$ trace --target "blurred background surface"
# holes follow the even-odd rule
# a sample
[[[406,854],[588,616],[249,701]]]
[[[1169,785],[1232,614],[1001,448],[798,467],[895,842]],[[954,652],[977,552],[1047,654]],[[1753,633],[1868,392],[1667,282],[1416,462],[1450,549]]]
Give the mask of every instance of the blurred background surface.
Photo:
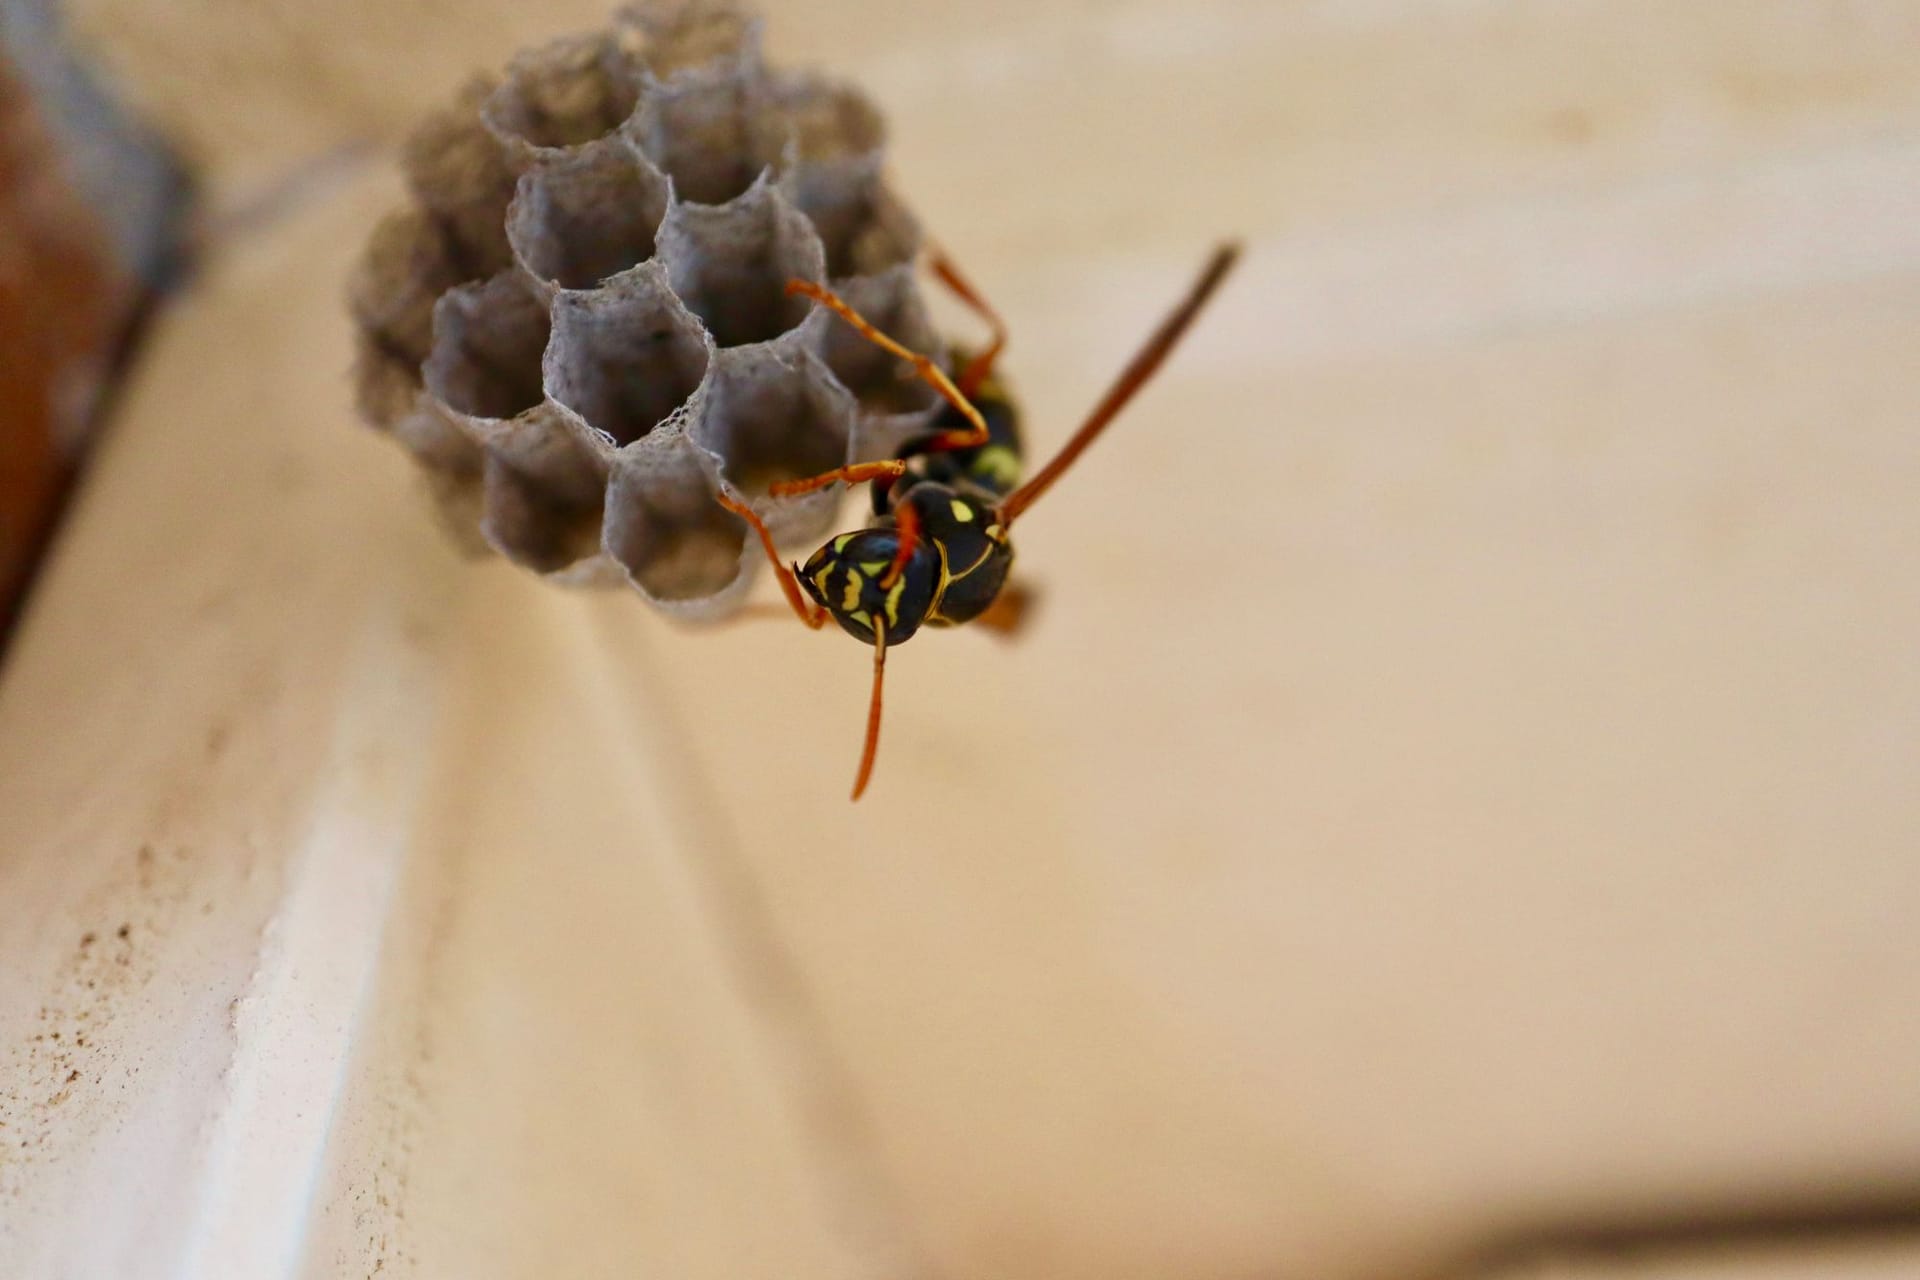
[[[773,624],[681,633],[622,598],[575,596],[448,550],[397,453],[350,421],[342,274],[397,185],[385,147],[470,70],[606,16],[598,5],[72,1],[67,43],[170,142],[200,185],[200,270],[155,320],[0,688],[0,1038],[8,1047],[0,1253],[15,1273],[1086,1277],[1457,1275],[1571,1241],[1757,1234],[1783,1275],[1898,1275],[1912,1245],[1807,1255],[1802,1237],[1855,1225],[1911,1229],[1920,1198],[1920,801],[1914,796],[1920,641],[1920,3],[990,2],[948,8],[798,0],[770,13],[770,53],[857,79],[888,112],[898,185],[1013,324],[1009,363],[1042,455],[1066,433],[1221,233],[1249,239],[1245,266],[1162,378],[1021,532],[1021,567],[1045,599],[1019,644],[934,634],[893,661],[887,738],[873,793],[846,805],[868,668],[855,646]],[[1627,1258],[1593,1274],[1720,1275],[1726,1262]]]
[[[17,0],[0,9],[0,651],[75,469],[142,300],[170,269],[183,181],[154,132],[121,110],[86,58],[70,47],[58,15],[46,0]]]

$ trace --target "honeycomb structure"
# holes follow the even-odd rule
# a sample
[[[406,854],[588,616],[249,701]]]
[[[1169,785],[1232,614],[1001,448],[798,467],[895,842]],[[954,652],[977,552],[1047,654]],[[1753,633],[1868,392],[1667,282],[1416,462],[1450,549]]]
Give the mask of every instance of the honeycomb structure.
[[[722,485],[755,508],[784,547],[819,541],[835,517],[840,488],[774,499],[769,484],[888,454],[934,416],[934,393],[807,299],[785,294],[788,278],[827,283],[908,346],[944,358],[911,271],[919,229],[883,181],[881,118],[854,87],[763,63],[758,20],[734,6],[694,0],[625,9],[609,29],[522,52],[500,76],[477,79],[411,135],[401,160],[413,200],[377,225],[348,290],[357,333],[357,394],[362,417],[393,436],[420,465],[448,523],[464,537],[552,580],[630,584],[653,605],[691,620],[723,616],[742,601],[763,558],[743,522],[714,501]]]

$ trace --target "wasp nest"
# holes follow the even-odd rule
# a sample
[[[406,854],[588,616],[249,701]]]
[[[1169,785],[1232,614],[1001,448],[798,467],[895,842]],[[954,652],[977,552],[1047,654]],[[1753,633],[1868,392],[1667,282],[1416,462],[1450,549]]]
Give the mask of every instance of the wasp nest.
[[[360,412],[414,455],[453,524],[516,563],[558,581],[629,583],[654,605],[689,618],[717,617],[741,602],[761,559],[744,523],[714,502],[722,484],[751,504],[783,545],[819,540],[834,517],[839,490],[774,499],[768,485],[888,453],[932,418],[932,393],[805,298],[786,295],[789,278],[824,282],[917,350],[937,348],[911,270],[919,231],[883,183],[880,118],[852,87],[763,65],[757,20],[733,8],[691,0],[624,11],[609,30],[523,52],[497,77],[479,79],[413,133],[402,159],[413,201],[378,225],[351,285]]]

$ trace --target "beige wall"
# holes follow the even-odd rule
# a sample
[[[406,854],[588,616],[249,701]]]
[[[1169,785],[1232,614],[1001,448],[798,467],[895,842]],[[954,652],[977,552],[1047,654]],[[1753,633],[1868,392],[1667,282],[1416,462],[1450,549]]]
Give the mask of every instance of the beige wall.
[[[937,634],[895,656],[885,754],[868,800],[845,805],[868,668],[854,645],[776,625],[688,635],[617,597],[580,597],[446,553],[391,451],[349,427],[338,278],[395,182],[379,157],[232,237],[165,325],[0,703],[3,890],[45,876],[14,983],[62,981],[67,925],[139,888],[104,844],[167,836],[268,870],[190,864],[302,940],[385,938],[310,1006],[265,1001],[231,1030],[223,1010],[254,972],[250,940],[154,925],[159,953],[206,963],[207,1058],[236,1043],[251,1106],[320,1152],[314,1276],[335,1256],[440,1274],[548,1275],[650,1262],[667,1275],[886,1273],[1016,1278],[1430,1273],[1503,1240],[1608,1223],[1819,1212],[1890,1200],[1920,1177],[1920,805],[1914,794],[1920,627],[1920,361],[1920,5],[1905,3],[1214,3],[782,6],[774,53],[842,65],[890,111],[903,189],[1013,321],[1012,365],[1042,451],[1059,441],[1218,233],[1248,237],[1247,265],[1160,382],[1021,532],[1022,566],[1045,594],[1038,626],[1016,646]],[[468,66],[588,14],[555,6],[259,5],[85,3],[74,19],[237,200],[342,139],[385,136]],[[140,771],[37,745],[73,716],[108,734],[150,704],[167,710]],[[349,902],[299,833],[312,812],[343,814]],[[287,1027],[308,1006],[326,1073],[275,1075]],[[263,970],[309,995],[291,942]],[[58,1189],[119,1187],[104,1158]],[[292,1104],[311,1095],[346,1118],[335,1132]],[[234,808],[286,792],[295,816]],[[173,600],[222,601],[214,629]],[[207,733],[236,748],[202,768]]]

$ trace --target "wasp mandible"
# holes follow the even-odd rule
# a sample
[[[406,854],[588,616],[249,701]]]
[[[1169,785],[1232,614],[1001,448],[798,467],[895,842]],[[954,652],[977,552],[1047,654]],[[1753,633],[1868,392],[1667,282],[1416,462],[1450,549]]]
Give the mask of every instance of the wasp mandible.
[[[992,325],[993,340],[981,352],[962,361],[957,385],[931,358],[908,349],[881,332],[833,293],[811,282],[790,279],[785,288],[832,310],[863,337],[908,363],[947,402],[928,433],[903,443],[893,459],[844,466],[818,475],[772,485],[774,495],[802,494],[839,482],[872,484],[875,518],[867,528],[830,538],[803,566],[783,563],[767,527],[747,505],[723,489],[718,501],[753,527],[793,610],[811,629],[821,628],[829,618],[874,649],[873,677],[865,739],[851,799],[858,800],[867,786],[877,754],[886,653],[927,626],[954,626],[984,619],[1002,599],[1014,555],[1008,535],[1015,521],[1070,468],[1162,364],[1239,257],[1237,242],[1218,246],[1181,302],[1168,314],[1060,451],[1023,485],[1018,413],[992,372],[1007,335],[1001,320],[950,262],[937,254],[931,263],[938,277]]]

